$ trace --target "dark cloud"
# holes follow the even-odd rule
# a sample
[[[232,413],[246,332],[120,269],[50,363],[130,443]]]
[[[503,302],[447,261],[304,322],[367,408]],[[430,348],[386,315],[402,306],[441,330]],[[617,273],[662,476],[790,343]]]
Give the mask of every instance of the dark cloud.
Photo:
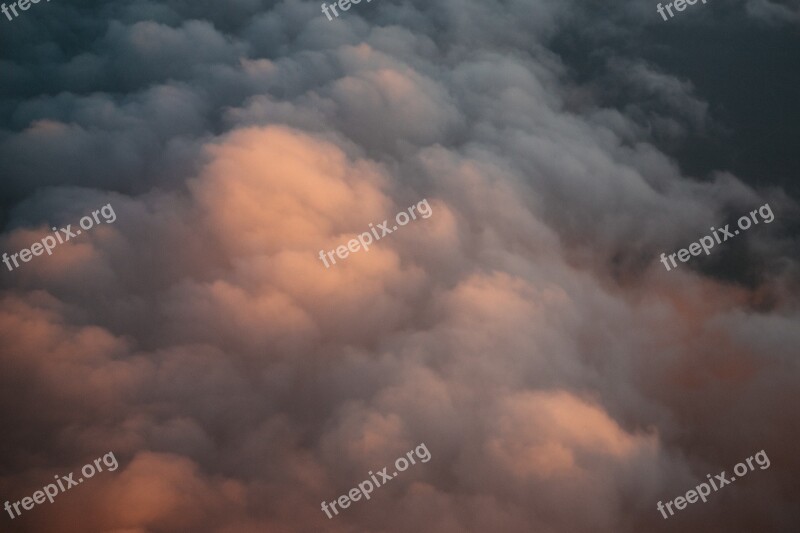
[[[110,202],[118,217],[2,276],[0,386],[3,428],[0,493],[12,502],[111,450],[121,466],[3,524],[8,531],[219,532],[485,532],[791,531],[798,522],[796,441],[798,282],[795,190],[786,185],[794,170],[796,43],[793,3],[745,2],[698,4],[665,26],[651,4],[457,0],[361,3],[330,22],[313,2],[240,0],[220,2],[42,2],[15,21],[0,20],[0,67],[8,76],[0,90],[0,165],[4,252],[17,251]],[[433,456],[330,520],[319,508],[423,441]],[[768,202],[776,217],[668,273],[657,260]],[[655,507],[763,449],[772,462],[665,522]],[[433,211],[327,270],[317,257],[425,198]]]

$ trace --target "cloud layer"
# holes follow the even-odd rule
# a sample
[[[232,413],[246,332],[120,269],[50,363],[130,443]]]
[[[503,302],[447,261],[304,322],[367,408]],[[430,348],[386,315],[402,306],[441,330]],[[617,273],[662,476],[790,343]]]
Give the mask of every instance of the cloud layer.
[[[645,50],[657,46],[645,34],[661,20],[637,2],[609,8],[603,17],[569,1],[364,2],[331,22],[309,1],[174,2],[43,3],[3,27],[0,66],[10,75],[0,92],[3,249],[11,254],[110,202],[118,218],[2,276],[0,299],[0,395],[3,432],[0,495],[14,502],[111,449],[121,467],[3,524],[8,531],[113,532],[486,532],[792,531],[798,522],[798,421],[798,255],[792,231],[799,215],[792,193],[755,175],[738,175],[723,164],[699,176],[686,170],[697,162],[682,149],[689,138],[721,139],[734,127],[690,79],[629,50],[602,49],[591,69],[579,64],[569,42],[636,35]],[[769,201],[776,219],[715,248],[711,256],[666,272],[658,260]],[[423,441],[433,456],[329,521],[319,506],[330,501]],[[773,463],[665,521],[655,507],[763,449]],[[327,270],[318,256],[427,197],[433,213]],[[686,24],[769,26],[771,32],[792,32],[791,8],[771,2],[738,2],[721,22],[704,13]]]

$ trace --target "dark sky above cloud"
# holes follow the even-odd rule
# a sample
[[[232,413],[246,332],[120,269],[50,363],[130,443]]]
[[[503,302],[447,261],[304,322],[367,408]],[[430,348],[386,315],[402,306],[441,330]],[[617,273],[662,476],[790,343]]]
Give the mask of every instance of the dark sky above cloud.
[[[800,158],[796,156],[799,110],[794,91],[800,82],[800,38],[796,20],[777,14],[800,13],[800,4],[791,0],[784,3],[751,1],[698,4],[664,23],[660,16],[654,18],[655,7],[645,2],[627,2],[609,17],[607,4],[588,3],[580,7],[582,15],[571,20],[570,28],[554,37],[553,45],[579,79],[597,81],[598,76],[609,86],[603,102],[618,107],[657,105],[662,102],[617,92],[621,87],[619,76],[603,77],[608,61],[615,65],[619,58],[644,60],[652,69],[666,72],[678,82],[691,82],[694,93],[711,106],[711,117],[725,133],[711,136],[696,132],[683,136],[680,144],[660,145],[677,158],[690,175],[702,177],[712,170],[723,168],[736,173],[744,182],[763,187],[777,185],[797,196],[796,176],[800,170]],[[602,18],[605,24],[592,24]]]
[[[0,458],[0,502],[16,501],[111,450],[121,465],[12,520],[4,513],[2,531],[37,532],[484,532],[795,531],[798,523],[798,374],[797,119],[798,3],[754,0],[697,4],[665,24],[652,3],[527,0],[365,1],[329,22],[314,1],[40,2],[14,21],[0,20],[0,244],[11,254],[110,202],[118,217],[0,277]],[[768,202],[776,218],[667,273],[657,259],[671,253]],[[665,521],[654,507],[764,449],[772,463]],[[433,456],[330,520],[319,509],[423,441]],[[434,211],[327,270],[317,257],[425,197]]]

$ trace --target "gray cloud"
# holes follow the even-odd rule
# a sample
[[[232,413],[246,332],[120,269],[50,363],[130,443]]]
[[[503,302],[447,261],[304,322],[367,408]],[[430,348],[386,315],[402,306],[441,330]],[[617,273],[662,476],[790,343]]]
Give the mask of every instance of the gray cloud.
[[[0,158],[6,226],[0,242],[10,254],[110,201],[118,220],[2,276],[0,386],[4,439],[0,492],[14,502],[111,449],[121,468],[87,482],[55,502],[3,523],[11,531],[225,532],[290,531],[595,532],[756,530],[782,532],[797,522],[797,415],[787,407],[797,403],[797,248],[792,234],[799,213],[791,192],[720,164],[704,174],[686,171],[692,160],[677,148],[695,137],[726,139],[734,127],[696,81],[647,55],[660,46],[640,2],[607,7],[605,15],[571,2],[363,2],[329,23],[314,2],[163,2],[43,4],[3,28],[0,65],[14,76],[0,95]],[[770,201],[776,222],[757,226],[714,251],[717,255],[666,273],[657,258]],[[665,522],[654,507],[764,448],[773,463]],[[424,441],[433,457],[330,520],[318,508]],[[316,257],[425,197],[434,211],[327,271]],[[637,46],[599,48],[597,66],[582,65],[575,42],[633,37]],[[717,23],[706,13],[690,24],[746,25],[753,11],[739,10]]]

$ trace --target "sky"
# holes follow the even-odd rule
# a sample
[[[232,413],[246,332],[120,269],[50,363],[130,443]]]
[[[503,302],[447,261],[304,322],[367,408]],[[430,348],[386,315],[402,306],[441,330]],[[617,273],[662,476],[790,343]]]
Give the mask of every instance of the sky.
[[[17,503],[72,473],[84,481],[31,508],[0,509],[0,531],[79,533],[486,533],[795,532],[800,522],[800,413],[800,270],[797,139],[800,135],[800,1],[710,0],[687,6],[665,22],[649,0],[375,0],[354,5],[329,21],[318,2],[295,0],[50,1],[0,19],[0,252],[19,257],[0,268],[0,506]],[[769,458],[680,511],[674,499],[753,457]],[[325,508],[386,467],[393,479],[329,517]],[[712,248],[671,264],[668,257],[706,237]],[[88,476],[82,468],[111,453],[119,465]],[[362,234],[376,236],[368,249],[346,250]],[[394,460],[416,450],[417,463],[403,471]],[[394,222],[413,205],[419,214],[405,225]],[[731,228],[730,240],[710,228]]]

